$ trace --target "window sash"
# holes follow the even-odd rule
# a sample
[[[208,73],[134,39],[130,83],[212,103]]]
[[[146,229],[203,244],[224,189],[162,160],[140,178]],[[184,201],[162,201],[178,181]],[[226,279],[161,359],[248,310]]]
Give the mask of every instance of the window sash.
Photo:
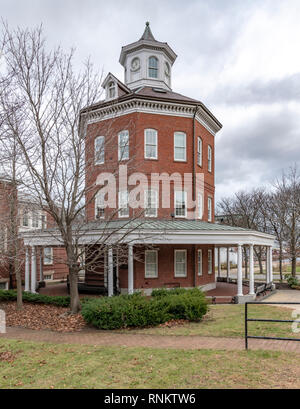
[[[104,163],[105,153],[105,143],[104,145],[105,137],[103,136],[98,136],[95,140],[95,164],[102,164]]]
[[[148,73],[150,78],[158,78],[158,61],[156,57],[151,57],[149,58],[149,62]]]
[[[158,199],[158,195],[156,190],[146,190],[145,192],[144,190],[145,209],[145,216],[148,217],[157,217]]]
[[[198,218],[201,219],[203,218],[203,193],[198,193]]]
[[[213,270],[212,272],[213,269],[211,268],[213,267],[212,264],[212,250],[208,250],[208,274],[212,274]]]
[[[198,137],[197,155],[197,164],[200,166],[202,166],[202,141],[201,137]]]
[[[175,213],[175,217],[186,217],[187,213],[187,193],[184,191],[175,191]]]
[[[129,212],[128,199],[129,199],[128,195],[128,191],[122,191],[120,192],[119,193],[119,212],[118,210],[119,217],[129,217]]]
[[[200,250],[202,249],[198,250],[198,276],[202,276],[203,272],[203,265],[202,250]]]
[[[208,147],[208,171],[211,172],[212,170],[212,149],[210,145]]]
[[[182,132],[175,132],[174,135],[174,160],[177,161],[186,161],[186,134]]]
[[[129,132],[127,131],[123,131],[118,134],[118,158],[120,161],[129,159]]]
[[[158,276],[158,254],[157,250],[149,250],[145,251],[145,277],[148,278],[157,278]]]
[[[187,275],[187,254],[186,250],[175,250],[175,277],[186,277]]]
[[[144,155],[146,159],[157,159],[157,131],[152,129],[146,129],[145,132],[145,148]]]
[[[208,221],[212,221],[212,198],[210,197],[208,197]]]
[[[53,248],[51,247],[44,247],[44,255],[43,264],[45,265],[49,265],[53,264]]]
[[[105,214],[105,210],[104,197],[105,196],[102,192],[98,192],[95,198],[95,219],[104,218]]]

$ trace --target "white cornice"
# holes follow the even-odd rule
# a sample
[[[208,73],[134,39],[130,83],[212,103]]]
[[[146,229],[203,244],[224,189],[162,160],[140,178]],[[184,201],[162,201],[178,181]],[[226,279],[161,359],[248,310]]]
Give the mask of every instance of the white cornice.
[[[172,116],[193,118],[195,111],[195,105],[191,105],[176,103],[142,99],[131,99],[131,100],[109,105],[110,106],[101,107],[85,114],[88,124],[95,123],[100,121],[118,117],[136,112]],[[221,128],[219,124],[213,120],[201,106],[198,106],[198,110],[196,116],[196,120],[208,130],[214,136]]]

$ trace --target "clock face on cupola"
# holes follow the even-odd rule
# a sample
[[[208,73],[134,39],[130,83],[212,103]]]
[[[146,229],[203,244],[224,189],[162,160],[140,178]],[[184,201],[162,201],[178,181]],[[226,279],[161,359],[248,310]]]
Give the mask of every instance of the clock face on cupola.
[[[171,90],[171,68],[177,57],[177,56],[167,43],[157,41],[154,37],[151,31],[149,22],[146,22],[146,26],[143,35],[138,41],[122,47],[122,49],[119,61],[124,68],[125,76],[125,83],[129,89],[136,89],[140,87],[148,86],[170,90]]]

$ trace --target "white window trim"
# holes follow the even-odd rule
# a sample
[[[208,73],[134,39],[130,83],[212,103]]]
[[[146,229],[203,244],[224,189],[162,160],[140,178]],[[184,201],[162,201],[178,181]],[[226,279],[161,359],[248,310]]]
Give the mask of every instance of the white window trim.
[[[54,274],[53,272],[49,272],[45,271],[44,274],[44,281],[53,281]],[[46,279],[45,276],[51,276],[51,277],[50,279]]]
[[[101,136],[97,136],[94,141],[94,159],[95,165],[100,165],[105,163],[105,137],[100,135]],[[99,139],[102,138],[103,142],[103,158],[100,162],[100,160],[97,160],[97,151],[96,147],[97,143],[98,138]]]
[[[208,273],[210,276],[213,272],[213,254],[212,249],[209,249],[208,252]]]
[[[174,194],[174,210],[175,218],[186,218],[187,216],[187,192],[183,191],[175,191]],[[185,210],[185,214],[181,216],[182,215],[176,215],[176,194],[178,194],[179,193],[184,193]]]
[[[207,210],[208,208],[207,218],[208,222],[212,222],[212,208],[213,204],[212,201],[212,197],[208,196],[207,203]]]
[[[146,65],[148,65],[147,69],[148,67],[147,77],[150,79],[159,79],[159,66],[160,62],[158,58],[155,56],[153,55],[148,58],[148,64]],[[152,68],[152,67],[150,68],[150,60],[151,58],[155,58],[157,62],[157,68]],[[155,77],[150,76],[150,69],[154,69],[156,70],[157,74],[157,76]]]
[[[187,250],[185,249],[175,249],[174,252],[174,277],[180,278],[181,277],[187,277]],[[176,254],[181,252],[185,254],[185,273],[184,275],[176,273],[176,264],[177,266],[176,259]]]
[[[103,202],[103,206],[103,207],[98,204],[98,200],[100,196],[103,196],[103,200],[104,202],[104,196],[102,192],[101,191],[97,193],[95,197],[95,219],[99,220],[100,219],[104,219],[105,217],[105,206]],[[104,213],[103,216],[99,217],[96,216],[98,216],[97,211],[98,207],[99,207],[103,209],[104,209]]]
[[[45,247],[43,250],[43,265],[53,265],[53,247]],[[51,259],[51,261],[49,262],[45,262],[45,248],[49,248],[51,249],[51,253],[50,257],[47,257]]]
[[[187,158],[187,141],[186,134],[185,132],[177,131],[178,132],[174,132],[174,137],[173,141],[174,147],[174,161],[179,162],[186,162]],[[175,135],[177,134],[181,134],[185,136],[185,146],[183,147],[177,147],[180,148],[184,148],[184,159],[176,159],[175,154],[176,150],[175,141]]]
[[[158,133],[156,129],[150,128],[148,128],[144,130],[144,159],[157,160],[158,158]],[[156,155],[154,156],[150,156],[148,157],[146,153],[146,146],[150,144],[147,144],[147,131],[154,131],[155,133],[156,145],[155,143],[156,149]]]
[[[198,192],[198,212],[197,210],[198,215],[198,219],[203,219],[204,209],[203,210],[204,200],[204,196],[202,192]]]
[[[197,140],[197,162],[198,166],[202,167],[203,163],[203,142],[201,137],[199,136]],[[200,157],[200,162],[199,160]],[[199,143],[200,141],[200,145]]]
[[[158,207],[158,194],[157,190],[153,189],[149,189],[144,191],[144,201],[145,213],[144,211],[145,217],[150,218],[155,218],[157,217]],[[154,207],[150,209],[153,210],[155,209],[155,215],[151,215],[147,214],[148,206],[147,208],[148,202],[148,193],[150,192],[155,194],[155,207]]]
[[[146,250],[145,253],[145,278],[157,278],[158,276],[158,250]],[[155,253],[156,255],[156,275],[154,276],[152,275],[148,275],[147,272],[146,253],[147,254],[149,253]]]
[[[118,160],[121,161],[129,160],[129,132],[128,130],[124,130],[118,133]],[[124,152],[121,152],[120,145],[121,135],[126,132],[127,132],[128,141],[126,146],[128,149],[128,157],[124,157]]]
[[[118,95],[117,94],[117,83],[115,81],[111,80],[110,80],[107,85],[106,92],[106,100],[111,100],[116,99]],[[115,94],[112,98],[110,95],[110,89],[113,88],[113,87],[110,87],[110,84],[113,83],[114,85],[114,92],[115,90],[114,94]]]
[[[128,218],[129,216],[129,192],[127,191],[119,191],[118,194],[118,205],[119,209],[118,212],[118,217],[121,218]],[[121,210],[123,210],[126,208],[121,208],[120,204],[121,200],[121,194],[126,192],[127,194],[127,208],[126,206],[127,211],[126,215],[122,215],[121,212]]]
[[[212,148],[209,144],[208,146],[208,171],[211,172],[212,172]]]
[[[203,256],[202,249],[198,249],[197,252],[197,260],[198,268],[197,270],[198,276],[202,276],[203,274]],[[199,261],[199,255],[200,257],[200,264]]]

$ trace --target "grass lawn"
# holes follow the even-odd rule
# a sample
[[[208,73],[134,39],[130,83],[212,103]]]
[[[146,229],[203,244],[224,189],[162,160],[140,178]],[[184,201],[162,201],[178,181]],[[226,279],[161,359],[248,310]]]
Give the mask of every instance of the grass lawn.
[[[212,305],[208,308],[211,309],[201,322],[197,323],[187,323],[179,326],[167,327],[155,327],[142,329],[122,330],[129,332],[162,335],[193,335],[223,337],[244,337],[244,311],[245,307],[242,305]],[[294,334],[291,329],[291,323],[266,323],[248,322],[249,335],[258,335],[299,338],[300,334]],[[253,305],[248,307],[249,314],[249,318],[283,319],[292,320],[291,314],[293,310],[285,308],[269,306],[263,305]]]
[[[0,388],[300,388],[300,371],[299,360],[295,354],[282,352],[248,351],[234,351],[230,352],[209,350],[190,351],[178,350],[89,346],[44,344],[0,339]],[[9,352],[12,356],[11,362],[2,359]]]

